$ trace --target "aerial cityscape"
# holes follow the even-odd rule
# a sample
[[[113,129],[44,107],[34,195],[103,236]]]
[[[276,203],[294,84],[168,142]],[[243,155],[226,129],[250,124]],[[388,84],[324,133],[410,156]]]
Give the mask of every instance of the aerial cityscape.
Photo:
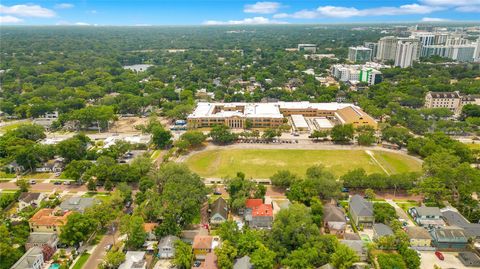
[[[122,1],[91,0],[22,2],[17,0],[0,1],[0,269],[351,269],[441,269],[480,268],[480,2],[434,0],[350,1],[191,1]]]

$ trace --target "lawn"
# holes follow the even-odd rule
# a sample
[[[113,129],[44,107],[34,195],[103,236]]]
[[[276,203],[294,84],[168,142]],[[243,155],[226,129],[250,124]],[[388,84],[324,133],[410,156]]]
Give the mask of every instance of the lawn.
[[[477,149],[480,150],[480,142],[476,142],[475,144],[471,144],[471,143],[466,144],[469,148],[473,150],[473,149]]]
[[[13,130],[17,128],[21,125],[24,124],[28,124],[32,122],[28,120],[26,121],[20,121],[12,122],[11,125],[8,121],[6,124],[8,125],[1,126],[0,129],[0,133],[6,133],[8,131]]]
[[[81,269],[83,266],[87,261],[90,256],[90,254],[88,253],[82,253],[81,255],[73,266],[72,269]]]
[[[250,149],[235,149],[231,150],[218,150],[204,151],[193,155],[186,160],[187,165],[195,172],[204,177],[222,178],[235,175],[239,171],[244,172],[248,178],[268,178],[279,170],[286,169],[299,175],[304,175],[307,168],[316,165],[322,165],[337,176],[342,175],[348,171],[357,168],[364,168],[367,173],[384,173],[383,169],[363,150],[296,150],[284,149],[276,150],[264,149],[260,150]],[[402,155],[388,152],[373,151],[374,156],[381,165],[390,173],[396,173],[410,171],[417,171],[421,169],[421,163],[412,157]]]

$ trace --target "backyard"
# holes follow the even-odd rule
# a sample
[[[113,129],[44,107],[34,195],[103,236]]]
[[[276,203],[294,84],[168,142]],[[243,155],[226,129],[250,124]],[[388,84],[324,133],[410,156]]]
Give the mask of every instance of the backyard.
[[[193,155],[186,160],[187,165],[195,172],[204,177],[217,178],[232,176],[241,171],[249,178],[268,178],[279,170],[285,169],[302,176],[308,168],[314,165],[322,165],[337,176],[342,175],[350,170],[358,168],[363,168],[368,173],[385,173],[385,171],[391,174],[412,171],[418,171],[422,168],[420,161],[412,157],[390,152],[374,151],[367,152],[362,150],[325,150],[263,149],[237,149],[223,150],[214,150],[204,151]]]

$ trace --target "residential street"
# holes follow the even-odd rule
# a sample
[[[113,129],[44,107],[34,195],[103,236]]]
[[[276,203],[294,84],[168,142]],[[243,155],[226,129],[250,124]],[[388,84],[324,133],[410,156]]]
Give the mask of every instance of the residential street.
[[[102,261],[106,253],[105,247],[110,244],[114,245],[113,236],[110,234],[106,234],[97,245],[91,251],[91,255],[83,267],[85,269],[94,269],[98,267],[98,266]],[[118,229],[115,234],[115,242],[118,242],[120,234],[119,235]]]

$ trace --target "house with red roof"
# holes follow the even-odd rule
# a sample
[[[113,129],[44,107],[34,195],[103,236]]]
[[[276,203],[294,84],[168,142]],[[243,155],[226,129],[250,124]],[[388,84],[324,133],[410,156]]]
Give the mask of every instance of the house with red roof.
[[[251,228],[266,229],[270,229],[272,225],[273,221],[273,208],[272,204],[264,204],[262,199],[247,199],[245,213],[244,212],[245,221]]]

